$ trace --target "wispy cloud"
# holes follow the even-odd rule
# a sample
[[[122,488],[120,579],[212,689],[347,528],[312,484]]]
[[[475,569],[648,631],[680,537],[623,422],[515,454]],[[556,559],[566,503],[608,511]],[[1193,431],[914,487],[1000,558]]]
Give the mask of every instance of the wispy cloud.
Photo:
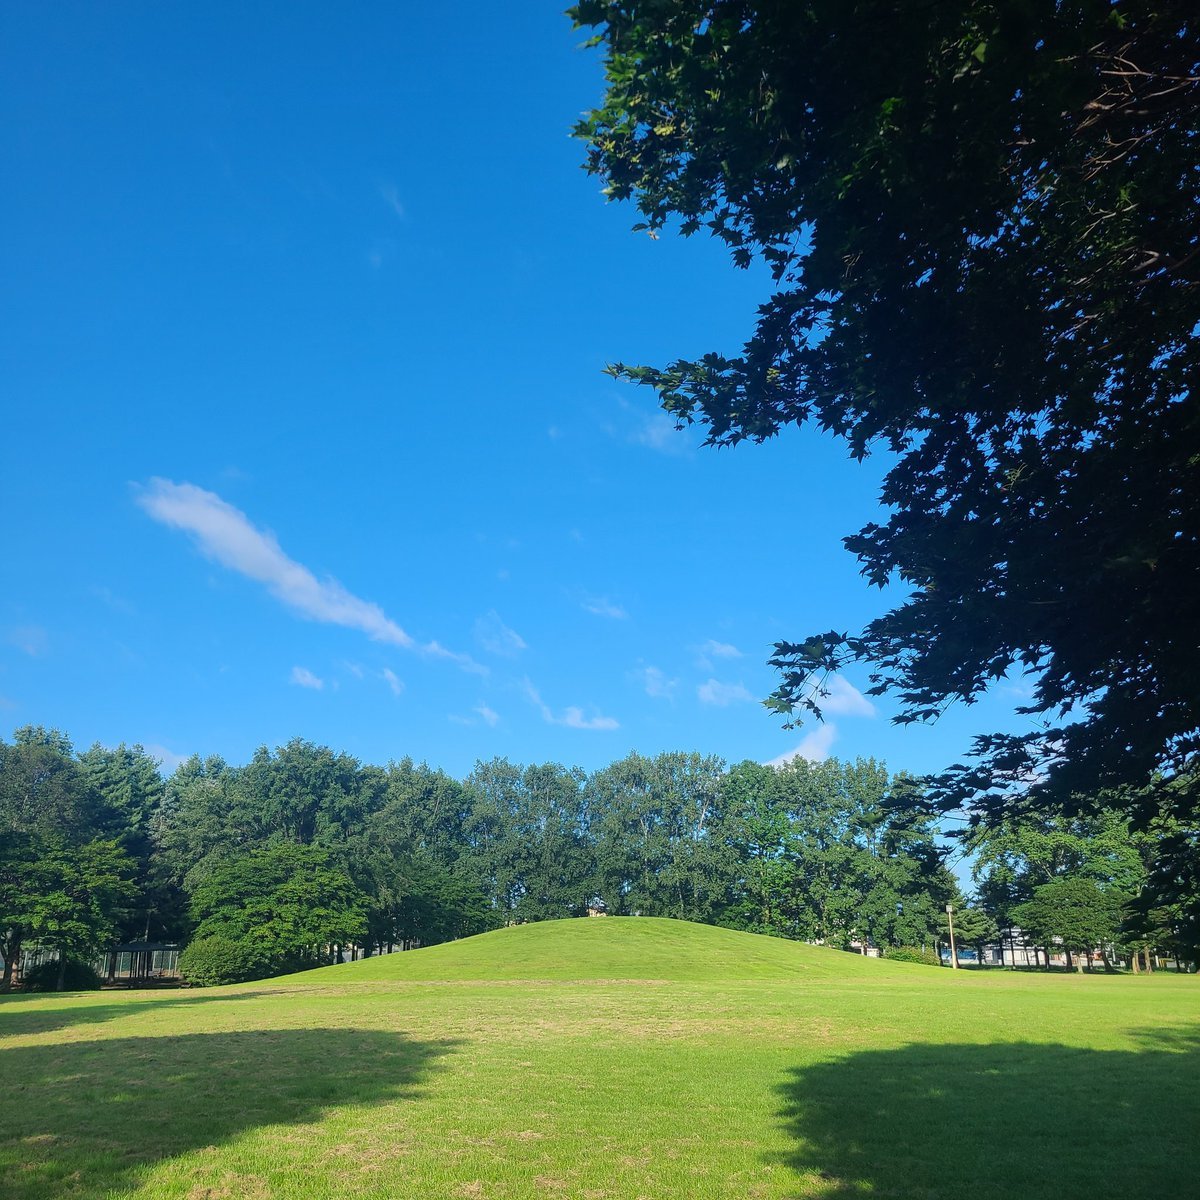
[[[796,748],[769,761],[766,765],[777,767],[782,766],[798,758],[803,758],[811,762],[820,762],[829,757],[829,752],[837,736],[837,730],[834,724],[827,722],[819,725],[804,737]]]
[[[551,724],[582,730],[614,730],[620,727],[616,719],[601,715],[586,717],[580,707],[568,706],[560,714],[556,714],[542,699],[538,691],[529,680],[525,679],[522,687],[528,699],[540,711],[544,721]]]
[[[323,690],[325,684],[324,680],[305,667],[297,665],[293,667],[290,676],[290,682],[294,685],[313,690]]]
[[[191,536],[202,553],[219,564],[264,585],[270,594],[305,619],[356,629],[374,640],[398,646],[430,657],[448,659],[468,670],[485,671],[467,655],[453,653],[435,641],[420,645],[377,604],[355,596],[333,577],[318,579],[308,568],[287,556],[272,533],[255,526],[245,514],[215,494],[193,485],[155,478],[135,496],[138,504],[155,520],[171,528],[183,530]]]
[[[167,774],[171,774],[191,756],[179,754],[159,744],[148,744],[142,748],[153,758],[159,761],[160,765]]]
[[[401,695],[404,690],[404,684],[390,668],[383,668],[380,674],[395,696]]]
[[[479,643],[487,652],[503,657],[514,658],[527,648],[527,644],[517,632],[506,625],[493,609],[485,616],[478,619],[475,623],[474,632]]]
[[[396,186],[392,184],[385,184],[380,189],[380,194],[384,201],[397,217],[402,220],[406,218],[406,211]]]
[[[607,597],[599,597],[584,594],[580,602],[584,610],[592,614],[612,619],[628,619],[628,613],[624,608],[613,602]]]
[[[713,660],[731,660],[743,657],[742,653],[739,648],[732,644],[709,639],[696,648],[696,663],[702,669],[710,672],[713,668]]]
[[[677,456],[690,454],[693,447],[686,434],[677,428],[674,420],[660,410],[648,412],[623,398],[618,398],[618,406],[622,415],[616,423],[605,422],[606,429],[611,434],[628,442],[664,454]]]
[[[642,418],[630,435],[629,440],[636,444],[664,453],[680,454],[686,452],[687,447],[673,421],[664,414],[658,413]]]
[[[482,723],[490,727],[495,727],[501,719],[499,714],[485,703],[481,703],[470,710],[475,716],[466,716],[455,714],[449,715],[449,720],[457,724],[465,726],[477,726]]]
[[[731,684],[718,681],[713,677],[697,687],[697,696],[701,703],[721,707],[726,707],[734,703],[749,702],[755,698],[742,683]]]
[[[679,680],[672,678],[668,678],[660,668],[653,666],[647,666],[638,669],[634,674],[641,684],[647,696],[660,699],[673,699]]]
[[[45,628],[37,625],[26,625],[12,628],[8,633],[6,640],[20,651],[31,657],[38,657],[45,653],[49,644],[48,634]]]
[[[123,598],[104,586],[96,586],[91,589],[91,594],[97,598],[113,611],[123,615],[137,615],[133,605]]]

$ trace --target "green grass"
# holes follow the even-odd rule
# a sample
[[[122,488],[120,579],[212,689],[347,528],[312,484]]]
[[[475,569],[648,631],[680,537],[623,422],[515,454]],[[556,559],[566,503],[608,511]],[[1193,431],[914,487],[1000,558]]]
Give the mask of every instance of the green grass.
[[[608,918],[525,926],[439,947],[244,986],[207,991],[16,997],[0,1001],[0,1195],[7,1200],[138,1197],[198,1200],[351,1197],[776,1198],[800,1196],[1023,1197],[1162,1197],[1195,1194],[1200,1159],[1200,979],[1193,977],[1084,977],[939,971],[671,921]]]

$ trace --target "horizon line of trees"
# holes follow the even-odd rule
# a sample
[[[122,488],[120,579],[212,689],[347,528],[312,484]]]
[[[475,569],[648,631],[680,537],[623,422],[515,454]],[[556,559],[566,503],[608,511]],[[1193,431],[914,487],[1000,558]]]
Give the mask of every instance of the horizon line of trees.
[[[370,952],[455,939],[508,924],[583,915],[596,899],[613,914],[675,917],[846,948],[935,948],[946,939],[945,905],[953,902],[959,944],[980,947],[1018,926],[1038,945],[1090,956],[1092,949],[1154,944],[1187,960],[1195,951],[1177,913],[1137,906],[1155,857],[1156,833],[1134,834],[1118,812],[1068,819],[1039,815],[971,836],[977,897],[968,903],[947,864],[947,847],[935,818],[921,808],[922,782],[874,760],[734,764],[696,753],[631,754],[593,773],[555,763],[479,762],[464,781],[406,757],[381,768],[298,738],[235,767],[219,757],[193,756],[164,779],[155,760],[138,745],[75,752],[66,734],[26,726],[0,745],[0,989],[7,990],[24,946],[58,950],[60,986],[69,962],[87,962],[118,941],[188,942],[181,965],[196,983],[256,978],[326,962],[352,945]]]

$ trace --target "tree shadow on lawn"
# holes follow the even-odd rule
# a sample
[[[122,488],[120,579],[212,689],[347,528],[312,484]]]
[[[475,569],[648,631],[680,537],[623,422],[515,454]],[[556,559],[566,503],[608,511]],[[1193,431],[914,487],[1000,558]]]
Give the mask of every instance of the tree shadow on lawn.
[[[957,1200],[962,1197],[1070,1200],[1075,1197],[1160,1197],[1195,1195],[1200,1174],[1200,1028],[1173,1028],[1134,1035],[1144,1048],[1138,1051],[1090,1050],[1054,1044],[912,1045],[893,1050],[869,1051],[795,1070],[780,1090],[787,1102],[781,1114],[797,1143],[786,1162],[798,1172],[818,1175],[825,1184],[803,1194],[827,1197],[878,1196]]]
[[[345,1029],[303,1029],[119,1039],[16,1048],[0,1052],[0,1195],[9,1200],[98,1200],[137,1185],[132,1173],[141,1167],[200,1148],[218,1146],[258,1126],[317,1121],[326,1107],[380,1103],[414,1097],[441,1057],[455,1049],[453,1041],[419,1042],[394,1033]]]
[[[94,1024],[129,1016],[137,1016],[154,1009],[257,998],[273,993],[269,991],[257,990],[214,995],[208,992],[158,994],[133,998],[121,1003],[98,1004],[78,1003],[79,998],[97,996],[98,992],[21,994],[0,998],[0,1038],[40,1034],[77,1025]],[[51,1007],[44,1004],[53,996],[61,1002]]]

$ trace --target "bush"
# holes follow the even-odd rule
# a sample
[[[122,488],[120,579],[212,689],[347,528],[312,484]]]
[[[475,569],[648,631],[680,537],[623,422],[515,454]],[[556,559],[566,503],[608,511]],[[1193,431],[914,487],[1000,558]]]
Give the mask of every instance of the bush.
[[[889,960],[914,963],[933,966],[942,966],[941,960],[937,952],[931,949],[909,946],[889,947],[885,952],[884,957]]]
[[[66,964],[63,985],[64,991],[74,991],[97,990],[101,985],[101,978],[89,964],[68,959]],[[40,964],[24,974],[22,984],[23,990],[30,992],[52,992],[57,990],[60,965],[56,960]]]
[[[181,975],[187,982],[197,986],[216,986],[263,978],[277,972],[277,965],[265,949],[254,942],[217,936],[194,939],[179,956],[179,968]]]

